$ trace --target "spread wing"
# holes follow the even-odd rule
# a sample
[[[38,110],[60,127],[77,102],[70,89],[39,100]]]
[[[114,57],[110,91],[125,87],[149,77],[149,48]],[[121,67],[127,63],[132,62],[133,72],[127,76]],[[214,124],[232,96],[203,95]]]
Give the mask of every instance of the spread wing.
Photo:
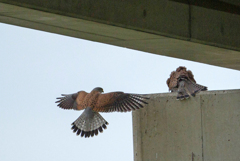
[[[101,112],[115,112],[113,111],[121,112],[125,112],[141,108],[143,108],[145,104],[149,104],[145,101],[150,98],[140,96],[142,95],[124,93],[122,92],[110,92],[112,93],[101,94],[99,97],[94,109],[94,111]]]
[[[81,110],[85,108],[84,103],[83,104],[84,99],[88,93],[87,93],[84,91],[79,91],[81,92],[65,95],[67,94],[62,94],[63,97],[59,97],[56,99],[60,99],[54,103],[58,103],[57,107],[58,105],[60,108],[67,109]]]

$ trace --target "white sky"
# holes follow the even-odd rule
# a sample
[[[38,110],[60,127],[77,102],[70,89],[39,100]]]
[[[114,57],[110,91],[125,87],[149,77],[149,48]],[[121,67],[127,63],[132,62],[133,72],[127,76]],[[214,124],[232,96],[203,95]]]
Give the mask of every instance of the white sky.
[[[0,83],[0,99],[1,103],[0,114],[0,161],[13,161],[17,160],[28,161],[45,161],[49,160],[64,161],[68,160],[75,161],[84,160],[129,161],[133,160],[133,149],[132,122],[131,113],[111,113],[102,115],[109,123],[107,130],[95,137],[91,138],[84,138],[78,137],[70,130],[71,124],[83,111],[65,110],[58,108],[54,102],[62,94],[68,94],[83,90],[89,92],[94,88],[98,86],[102,87],[105,93],[115,91],[122,91],[130,93],[139,93],[144,94],[168,92],[166,81],[172,71],[179,66],[185,66],[192,71],[198,83],[207,86],[209,90],[236,89],[240,89],[240,71],[232,70],[199,63],[161,56],[114,46],[48,33],[4,24],[0,23],[0,72],[1,76]]]

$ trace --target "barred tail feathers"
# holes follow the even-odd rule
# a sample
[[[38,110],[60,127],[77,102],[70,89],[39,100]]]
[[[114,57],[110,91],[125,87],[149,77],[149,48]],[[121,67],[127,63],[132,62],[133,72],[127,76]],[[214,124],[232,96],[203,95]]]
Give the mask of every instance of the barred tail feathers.
[[[77,135],[81,135],[81,137],[85,136],[85,138],[90,136],[93,137],[94,135],[98,135],[98,132],[103,132],[103,129],[106,129],[108,124],[108,123],[99,113],[94,111],[89,107],[87,107],[84,111],[72,124],[73,125],[72,128],[73,132],[76,132]]]
[[[187,91],[191,96],[195,96],[195,94],[201,91],[206,91],[207,89],[207,87],[197,84],[189,80],[186,80],[185,83],[185,87]]]

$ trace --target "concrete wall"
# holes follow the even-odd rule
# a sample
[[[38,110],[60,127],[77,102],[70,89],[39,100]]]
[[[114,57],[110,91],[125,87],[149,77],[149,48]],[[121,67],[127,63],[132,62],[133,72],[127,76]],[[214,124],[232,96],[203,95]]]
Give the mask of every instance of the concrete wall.
[[[229,90],[227,91],[208,91],[199,93],[196,97],[181,101],[176,101],[176,93],[158,94],[152,94],[150,103],[146,108],[133,112],[133,126],[134,148],[134,160],[137,161],[213,161],[240,161],[240,90]]]

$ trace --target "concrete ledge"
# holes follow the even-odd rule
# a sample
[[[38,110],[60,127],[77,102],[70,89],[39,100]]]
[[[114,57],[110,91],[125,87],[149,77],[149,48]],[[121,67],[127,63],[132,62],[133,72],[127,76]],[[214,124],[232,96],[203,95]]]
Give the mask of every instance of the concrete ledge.
[[[240,90],[228,90],[226,91],[208,91],[199,93],[196,97],[181,101],[176,101],[176,93],[154,94],[150,94],[151,100],[146,108],[133,112],[133,127],[134,149],[134,160],[137,161],[189,161],[235,161],[240,160]]]

